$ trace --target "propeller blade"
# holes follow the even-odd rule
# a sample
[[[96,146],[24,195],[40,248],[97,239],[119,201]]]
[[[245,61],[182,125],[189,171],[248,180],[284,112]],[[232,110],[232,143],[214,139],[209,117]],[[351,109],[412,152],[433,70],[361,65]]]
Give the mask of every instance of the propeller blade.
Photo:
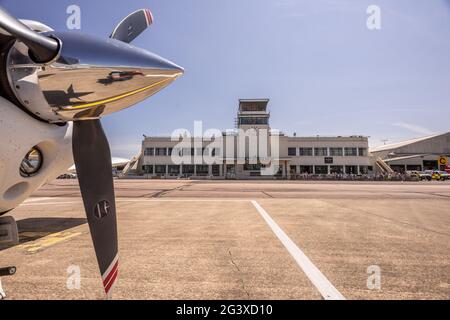
[[[106,137],[99,120],[74,121],[73,134],[73,153],[82,196],[89,226],[101,274],[106,295],[111,296],[113,286],[116,280],[118,272],[118,247],[116,213],[114,188],[113,181],[110,148]]]
[[[30,50],[30,57],[38,63],[46,63],[52,61],[58,54],[60,47],[59,41],[53,38],[45,36],[34,31],[12,16],[0,6],[0,29],[4,30],[9,35],[23,42]]]
[[[144,31],[153,23],[153,17],[151,11],[148,9],[141,9],[132,13],[122,20],[116,27],[112,33],[110,37],[111,38],[127,43],[130,43]]]

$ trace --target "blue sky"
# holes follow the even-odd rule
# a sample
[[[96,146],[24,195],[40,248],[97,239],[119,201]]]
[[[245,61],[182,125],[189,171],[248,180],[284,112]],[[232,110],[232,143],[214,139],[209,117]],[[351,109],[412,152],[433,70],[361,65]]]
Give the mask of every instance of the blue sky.
[[[0,0],[1,4],[17,17],[42,21],[58,30],[66,30],[66,7],[74,3],[81,7],[82,32],[106,37],[120,20],[130,12],[140,8],[150,8],[155,18],[154,26],[133,43],[171,60],[185,68],[186,74],[169,87],[150,99],[134,107],[107,117],[102,120],[111,144],[113,155],[130,157],[139,151],[142,135],[168,135],[176,128],[192,129],[194,120],[202,120],[205,128],[233,129],[238,98],[270,98],[271,126],[288,134],[295,132],[300,136],[331,135],[368,135],[372,146],[381,145],[384,138],[392,142],[439,132],[450,131],[450,5],[446,0],[411,1],[407,0],[181,0],[131,0],[125,1],[87,0]],[[381,30],[369,31],[366,26],[368,5],[378,5],[381,9]]]

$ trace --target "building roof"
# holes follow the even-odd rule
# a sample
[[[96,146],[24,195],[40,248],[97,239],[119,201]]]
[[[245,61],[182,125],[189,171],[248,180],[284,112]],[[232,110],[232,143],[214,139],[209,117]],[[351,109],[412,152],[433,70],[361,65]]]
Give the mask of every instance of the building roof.
[[[367,136],[357,136],[354,135],[350,136],[288,136],[289,140],[302,140],[313,141],[334,140],[338,140],[336,141],[343,140],[357,140],[361,141],[361,140],[365,141],[369,140]]]
[[[245,102],[243,103],[248,102],[268,102],[271,100],[269,99],[239,99],[239,102]]]
[[[412,144],[419,142],[424,141],[440,136],[450,133],[450,132],[446,132],[448,133],[441,133],[423,137],[419,138],[412,139],[401,142],[384,145],[373,148],[371,148],[370,152],[374,152],[387,151],[403,147]]]
[[[111,160],[113,169],[114,168],[126,165],[126,164],[131,161],[128,159],[116,157],[112,157]],[[76,170],[75,165],[73,165],[67,170],[70,172],[75,172]]]
[[[419,154],[415,155],[405,156],[392,158],[384,159],[383,161],[388,163],[389,162],[397,161],[402,160],[412,159],[415,158],[428,156],[430,154]]]

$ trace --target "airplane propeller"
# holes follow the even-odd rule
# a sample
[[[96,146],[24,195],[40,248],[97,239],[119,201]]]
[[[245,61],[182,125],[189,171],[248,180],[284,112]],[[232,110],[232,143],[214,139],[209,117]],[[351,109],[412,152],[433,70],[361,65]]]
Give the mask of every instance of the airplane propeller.
[[[39,33],[32,30],[26,25],[10,15],[0,7],[0,35],[11,37],[24,43],[29,48],[29,56],[35,63],[48,64],[59,58],[62,48],[66,50],[72,50],[82,56],[86,53],[76,50],[94,50],[92,46],[99,45],[97,54],[106,48],[105,59],[110,59],[107,63],[121,64],[121,59],[130,58],[130,67],[139,68],[132,63],[143,65],[142,70],[148,70],[150,76],[139,78],[151,82],[128,85],[140,85],[138,89],[104,99],[78,105],[67,105],[68,99],[61,103],[59,116],[73,122],[72,149],[81,192],[91,235],[103,282],[105,292],[109,297],[118,274],[118,243],[116,209],[110,148],[99,119],[101,115],[107,114],[108,104],[112,104],[111,112],[119,111],[116,104],[119,100],[130,106],[139,100],[125,101],[136,96],[141,100],[157,92],[170,83],[183,73],[183,69],[155,55],[138,50],[126,45],[121,46],[117,43],[109,43],[89,38],[74,38],[70,35],[61,34],[62,41],[51,35]],[[114,41],[128,43],[132,41],[152,24],[153,19],[149,10],[141,9],[131,14],[121,21],[110,36]],[[90,45],[80,45],[74,41],[90,41]],[[42,90],[44,95],[50,95],[57,91]],[[70,59],[68,63],[72,67],[71,60],[77,55],[67,55]],[[71,84],[71,95],[77,94]],[[61,64],[69,60],[61,56]],[[80,72],[85,72],[86,68],[82,67]],[[162,79],[156,82],[155,77]],[[47,101],[51,101],[47,96]]]
[[[153,24],[153,16],[150,10],[146,9],[141,9],[132,13],[119,23],[110,36],[110,38],[116,39],[126,43],[130,43],[144,31]]]
[[[23,42],[30,50],[30,56],[36,63],[47,63],[53,60],[58,54],[60,45],[56,39],[42,35],[30,29],[23,23],[9,14],[9,13],[0,7],[0,28],[7,32],[7,34]]]
[[[109,295],[118,273],[118,248],[115,198],[112,171],[111,156],[108,142],[101,125],[100,120],[90,120],[86,121],[78,121],[74,122],[72,147],[78,179],[86,213],[91,234],[103,282],[105,293]]]

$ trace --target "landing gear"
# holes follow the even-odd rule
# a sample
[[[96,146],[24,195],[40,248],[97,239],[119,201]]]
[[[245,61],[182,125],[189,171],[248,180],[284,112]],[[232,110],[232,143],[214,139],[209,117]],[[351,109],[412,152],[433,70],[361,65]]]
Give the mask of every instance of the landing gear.
[[[10,216],[5,216],[7,217],[0,217],[0,249],[18,244],[19,240],[17,224],[14,218]]]
[[[1,277],[0,279],[0,300],[2,300],[6,298],[6,295],[2,287],[1,281]]]
[[[0,250],[4,248],[9,248],[7,247],[13,246],[19,243],[19,239],[17,226],[16,222],[13,217],[9,216],[5,217],[0,217]],[[1,281],[1,277],[10,276],[14,275],[16,272],[16,267],[8,267],[4,268],[0,268],[0,300],[6,299],[6,295],[2,287]]]
[[[11,276],[15,274],[16,272],[16,267],[8,267],[6,268],[0,268],[0,300],[2,300],[6,298],[6,294],[2,288],[1,277],[7,276]]]

